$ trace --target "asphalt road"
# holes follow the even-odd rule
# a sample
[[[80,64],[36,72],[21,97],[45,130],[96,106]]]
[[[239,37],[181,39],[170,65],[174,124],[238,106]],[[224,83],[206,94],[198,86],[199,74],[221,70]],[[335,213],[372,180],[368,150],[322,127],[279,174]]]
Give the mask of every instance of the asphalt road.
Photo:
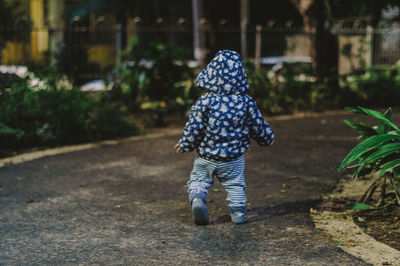
[[[342,122],[343,118],[350,119],[349,114],[275,121],[270,122],[276,133],[277,139],[273,146],[265,148],[252,144],[252,148],[246,153],[246,176],[249,207],[249,223],[242,225],[233,225],[230,221],[223,187],[216,181],[210,192],[208,204],[211,222],[209,226],[197,226],[193,223],[185,187],[192,165],[195,154],[175,154],[173,147],[180,135],[134,141],[82,151],[46,157],[21,164],[9,165],[0,168],[0,265],[42,264],[99,264],[103,265],[138,264],[176,265],[181,264],[243,265],[365,265],[366,263],[344,252],[313,225],[308,211],[320,201],[322,195],[332,190],[344,173],[337,173],[334,168],[355,143],[355,133]]]

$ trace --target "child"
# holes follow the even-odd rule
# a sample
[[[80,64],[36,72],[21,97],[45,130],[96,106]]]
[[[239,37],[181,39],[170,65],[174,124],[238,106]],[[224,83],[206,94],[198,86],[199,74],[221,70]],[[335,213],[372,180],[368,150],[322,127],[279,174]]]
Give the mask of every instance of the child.
[[[238,224],[247,222],[246,209],[245,181],[244,176],[245,161],[243,154],[250,146],[250,138],[254,139],[258,144],[264,146],[273,144],[274,134],[270,126],[263,118],[254,100],[245,93],[250,89],[240,56],[236,51],[223,50],[218,52],[214,58],[197,77],[196,84],[206,90],[206,94],[199,98],[192,107],[188,122],[187,122],[180,140],[175,146],[176,152],[189,152],[195,149],[198,153],[188,183],[188,192],[194,216],[194,222],[198,225],[206,225],[209,221],[206,200],[208,190],[212,185],[214,176],[221,182],[228,194],[227,199],[231,217],[233,223]]]

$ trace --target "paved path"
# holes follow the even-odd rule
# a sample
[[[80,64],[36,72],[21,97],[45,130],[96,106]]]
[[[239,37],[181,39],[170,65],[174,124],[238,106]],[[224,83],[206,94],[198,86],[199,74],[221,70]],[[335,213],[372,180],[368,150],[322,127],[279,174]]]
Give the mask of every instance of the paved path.
[[[129,142],[92,149],[47,157],[16,165],[10,165],[0,168],[0,265],[43,264],[165,264],[170,265],[181,264],[240,265],[244,264],[297,265],[366,265],[363,261],[343,252],[321,232],[314,228],[308,211],[319,202],[322,194],[331,191],[343,175],[333,169],[354,144],[354,132],[343,124],[342,120],[351,116],[337,115],[331,116],[270,122],[277,135],[277,143],[266,149],[255,145],[246,153],[246,174],[249,204],[249,223],[244,225],[234,225],[230,222],[222,186],[217,182],[210,192],[209,199],[210,225],[201,227],[193,224],[186,193],[185,186],[195,154],[175,154],[173,148],[179,136],[175,135]]]

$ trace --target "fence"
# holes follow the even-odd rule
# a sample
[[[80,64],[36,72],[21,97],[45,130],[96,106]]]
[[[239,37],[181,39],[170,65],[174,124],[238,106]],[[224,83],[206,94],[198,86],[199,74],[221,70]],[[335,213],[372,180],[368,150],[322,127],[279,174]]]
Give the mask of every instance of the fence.
[[[131,28],[125,29],[100,27],[94,28],[84,27],[64,28],[60,29],[38,28],[29,29],[21,28],[0,28],[1,65],[28,65],[56,63],[60,71],[76,76],[84,80],[104,77],[116,66],[118,59],[118,54],[124,43],[132,37],[138,37],[141,50],[145,50],[148,43],[152,41],[165,43],[169,42],[186,49],[188,53],[188,59],[192,59],[192,50],[193,34],[192,29],[185,26],[170,27]],[[366,66],[364,65],[382,66],[395,64],[400,58],[400,26],[396,24],[388,26],[382,25],[378,28],[374,29],[370,27],[355,27],[347,28],[338,24],[331,31],[338,35],[339,53],[339,69],[341,73],[347,73]],[[258,30],[258,34],[256,28],[249,28],[247,32],[247,39],[248,55],[253,58],[257,56],[264,58],[275,56],[281,56],[292,57],[297,56],[310,57],[310,38],[302,29],[265,27]],[[203,27],[201,34],[202,44],[208,57],[211,57],[218,49],[230,49],[240,51],[240,28],[220,28]]]

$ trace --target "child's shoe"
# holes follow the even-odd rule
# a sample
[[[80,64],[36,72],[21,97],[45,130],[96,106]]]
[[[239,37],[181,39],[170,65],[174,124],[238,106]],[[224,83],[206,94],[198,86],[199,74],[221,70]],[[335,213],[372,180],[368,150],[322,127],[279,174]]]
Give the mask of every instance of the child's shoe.
[[[236,212],[232,212],[231,215],[231,219],[233,223],[238,224],[242,224],[247,222],[247,217],[246,212],[238,211]]]
[[[192,210],[195,224],[200,225],[206,225],[209,223],[209,219],[208,214],[207,207],[205,203],[202,199],[198,198],[194,198],[192,201]]]

